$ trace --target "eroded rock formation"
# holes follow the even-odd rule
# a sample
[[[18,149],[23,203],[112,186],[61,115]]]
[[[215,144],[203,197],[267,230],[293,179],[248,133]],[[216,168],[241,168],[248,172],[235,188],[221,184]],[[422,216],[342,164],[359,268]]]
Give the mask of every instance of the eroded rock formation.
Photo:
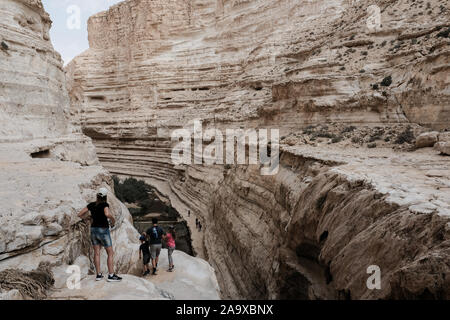
[[[41,262],[49,262],[58,278],[58,289],[62,288],[70,274],[66,274],[67,266],[75,264],[82,267],[84,276],[93,271],[93,254],[89,240],[88,224],[75,216],[89,202],[94,201],[96,190],[101,186],[108,188],[111,192],[108,200],[117,222],[112,234],[115,252],[115,266],[118,273],[140,274],[142,267],[138,259],[139,235],[133,226],[128,209],[114,197],[112,180],[108,172],[100,165],[91,139],[82,134],[79,124],[71,124],[69,117],[69,100],[61,58],[53,49],[48,33],[51,21],[40,0],[0,0],[1,73],[0,78],[0,198],[2,205],[0,212],[0,270],[13,269],[28,271],[36,269]],[[164,294],[145,279],[139,283],[153,293],[145,298],[172,298],[173,294]],[[214,286],[216,280],[212,270],[205,264],[203,276],[213,284],[205,290],[211,289],[210,298],[218,298],[218,292]],[[24,298],[17,291],[3,292],[0,283],[0,298]],[[124,288],[133,286],[133,277],[124,282]],[[102,266],[106,270],[106,253],[102,252]],[[185,258],[191,263],[206,263],[193,258]],[[108,297],[104,291],[99,287],[98,297]],[[119,294],[108,296],[120,299]],[[87,282],[93,281],[91,275]],[[123,297],[129,294],[125,290]]]
[[[193,245],[215,268],[224,297],[257,298],[446,298],[450,295],[449,199],[449,160],[430,149],[396,153],[389,148],[370,150],[357,144],[331,146],[329,139],[305,140],[300,130],[308,126],[320,124],[387,128],[412,124],[437,130],[450,129],[448,80],[449,58],[449,7],[446,1],[381,0],[375,1],[204,0],[176,1],[127,0],[90,18],[88,23],[90,49],[73,60],[66,69],[74,118],[94,141],[101,163],[114,174],[144,177],[169,198],[180,213],[189,209],[207,225],[202,242]],[[277,176],[260,176],[258,166],[225,166],[173,165],[169,155],[173,144],[170,140],[170,130],[189,126],[194,119],[201,119],[206,128],[279,128],[283,135],[293,135],[291,142],[282,144],[281,168]],[[369,290],[366,285],[369,265],[378,265],[382,273],[382,290]],[[381,25],[367,25],[378,7],[381,15]]]

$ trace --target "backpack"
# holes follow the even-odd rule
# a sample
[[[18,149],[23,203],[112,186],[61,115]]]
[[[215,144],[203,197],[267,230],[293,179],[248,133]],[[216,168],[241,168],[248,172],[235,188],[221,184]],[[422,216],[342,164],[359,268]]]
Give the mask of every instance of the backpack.
[[[159,228],[157,227],[153,227],[151,230],[151,236],[152,240],[160,240],[160,235]]]

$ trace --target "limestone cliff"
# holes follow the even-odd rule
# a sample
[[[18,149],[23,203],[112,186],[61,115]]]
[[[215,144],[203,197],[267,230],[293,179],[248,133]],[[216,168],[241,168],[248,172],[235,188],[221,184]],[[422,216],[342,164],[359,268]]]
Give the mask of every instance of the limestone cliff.
[[[4,45],[0,51],[0,64],[2,71],[0,78],[0,102],[2,106],[0,137],[1,141],[9,141],[26,139],[60,137],[68,134],[73,131],[69,124],[69,100],[64,87],[65,78],[60,57],[54,50],[49,37],[51,22],[49,15],[45,12],[40,1],[23,0],[19,1],[9,1],[5,0],[0,2],[0,10],[2,18],[0,39]],[[28,94],[24,95],[25,90]]]
[[[320,124],[330,127],[352,125],[390,131],[395,126],[415,126],[419,131],[429,127],[439,130],[450,129],[448,69],[449,65],[449,7],[446,1],[382,0],[365,1],[323,0],[242,0],[177,0],[171,1],[127,0],[91,17],[88,24],[90,49],[73,60],[66,69],[74,118],[94,141],[101,163],[114,174],[143,177],[168,196],[180,213],[189,209],[205,223],[206,229],[196,250],[214,265],[225,298],[448,298],[450,293],[449,211],[449,161],[432,150],[394,153],[390,148],[369,150],[357,144],[330,146],[331,139],[307,140],[303,129]],[[194,119],[203,119],[205,127],[221,128],[279,127],[283,135],[294,135],[293,142],[283,142],[280,173],[264,178],[254,166],[174,166],[171,161],[170,130],[190,125]],[[366,287],[367,269],[371,264],[380,266],[382,273],[382,290],[370,290]],[[367,27],[375,9],[380,9],[381,23],[374,28]]]
[[[70,276],[66,272],[68,265],[76,264],[83,268],[83,277],[90,275],[83,284],[93,282],[93,254],[89,240],[89,226],[75,215],[90,202],[95,200],[96,190],[102,186],[110,190],[109,202],[117,223],[112,232],[115,254],[115,266],[118,273],[140,274],[142,267],[138,260],[139,235],[133,226],[131,216],[126,207],[114,197],[113,184],[109,173],[100,165],[91,139],[81,133],[79,124],[71,124],[69,116],[69,99],[60,55],[54,51],[49,38],[50,18],[44,10],[40,0],[0,0],[0,57],[0,64],[2,71],[0,75],[0,199],[2,206],[0,213],[0,271],[7,269],[31,271],[37,268],[41,262],[49,263],[53,270],[60,289],[65,286],[65,280]],[[209,292],[211,298],[218,298],[213,271],[205,262],[192,258],[186,258],[188,263],[203,265],[205,292]],[[136,280],[131,277],[123,286],[130,287],[136,281],[151,293],[144,298],[173,298],[177,292],[165,293],[146,280]],[[23,298],[16,291],[4,292],[0,283],[0,298]],[[102,289],[98,288],[98,298],[111,298]],[[106,253],[102,252],[102,271],[106,273]],[[184,279],[194,280],[185,275]],[[125,291],[122,298],[129,294]],[[115,293],[114,298],[121,298]]]

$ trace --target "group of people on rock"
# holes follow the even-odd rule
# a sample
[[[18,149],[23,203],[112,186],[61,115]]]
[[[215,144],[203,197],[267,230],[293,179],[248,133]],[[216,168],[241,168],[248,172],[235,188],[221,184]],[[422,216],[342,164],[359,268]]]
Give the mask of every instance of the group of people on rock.
[[[88,211],[92,220],[90,231],[90,236],[94,251],[94,263],[96,271],[96,281],[101,281],[104,277],[100,270],[100,253],[102,246],[106,251],[108,256],[107,261],[108,273],[107,282],[119,282],[123,279],[114,273],[114,254],[110,231],[110,227],[113,228],[116,222],[114,217],[111,213],[107,201],[108,190],[105,188],[100,188],[97,193],[95,202],[90,203],[78,213],[78,217],[82,219],[87,218]],[[152,221],[152,227],[142,234],[140,238],[141,244],[139,248],[139,259],[143,258],[144,268],[144,276],[150,274],[149,262],[152,261],[152,274],[156,275],[159,257],[162,247],[162,241],[165,241],[168,248],[169,272],[173,272],[174,268],[172,255],[176,247],[175,243],[176,235],[174,227],[170,226],[167,233],[158,225],[158,221],[155,217]]]
[[[166,271],[173,272],[174,267],[172,255],[176,246],[175,242],[176,238],[175,228],[171,225],[167,234],[158,224],[158,220],[154,217],[152,220],[152,227],[142,234],[140,238],[141,244],[139,250],[139,259],[143,259],[144,268],[144,272],[143,276],[150,274],[156,275],[160,253],[162,248],[162,241],[165,241],[168,251],[169,269]],[[150,267],[149,265],[151,259],[152,271],[150,271]]]
[[[108,189],[104,188],[100,188],[97,193],[97,199],[79,212],[78,217],[84,219],[89,211],[91,215],[92,221],[90,232],[91,242],[94,249],[94,263],[97,274],[96,280],[101,281],[104,277],[100,270],[100,253],[102,246],[106,251],[108,256],[107,263],[109,273],[107,279],[110,282],[118,282],[123,279],[114,273],[114,254],[110,232],[110,226],[114,228],[115,220],[109,209],[109,205],[107,202]],[[158,224],[158,220],[153,218],[151,227],[140,236],[139,259],[142,259],[144,267],[144,276],[151,274],[156,275],[163,241],[164,241],[168,249],[169,272],[173,272],[174,266],[172,255],[176,247],[176,233],[174,227],[170,226],[167,234]],[[200,220],[196,217],[196,227],[199,232],[204,228]],[[189,209],[188,218],[191,214]]]

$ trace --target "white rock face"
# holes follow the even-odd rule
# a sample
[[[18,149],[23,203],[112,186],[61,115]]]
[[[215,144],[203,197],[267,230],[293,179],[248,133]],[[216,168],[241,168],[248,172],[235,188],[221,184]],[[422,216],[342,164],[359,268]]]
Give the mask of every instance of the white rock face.
[[[0,27],[1,40],[7,44],[8,50],[0,49],[0,67],[2,71],[0,75],[0,102],[2,109],[0,116],[0,140],[18,140],[49,137],[60,137],[70,133],[73,129],[68,119],[69,111],[69,101],[64,84],[65,78],[62,68],[62,62],[59,54],[55,52],[49,38],[49,32],[51,25],[50,17],[44,10],[40,0],[1,0],[0,9],[2,20]]]
[[[416,147],[419,148],[429,147],[433,147],[434,145],[438,140],[438,136],[439,132],[435,131],[431,131],[433,132],[427,132],[422,134],[417,137],[416,142]]]
[[[68,263],[75,260],[80,254],[92,254],[89,242],[89,229],[86,223],[80,224],[80,220],[76,216],[77,212],[94,200],[96,190],[101,186],[108,187],[111,180],[107,171],[98,166],[83,167],[78,164],[47,159],[40,159],[23,162],[7,163],[1,161],[0,165],[3,169],[0,174],[3,183],[0,197],[4,204],[4,210],[0,217],[1,226],[0,231],[1,239],[0,270],[7,268],[19,268],[27,270],[34,270],[42,259],[54,263]],[[113,213],[117,220],[117,228],[112,231],[112,237],[116,254],[116,265],[119,272],[138,272],[134,262],[137,254],[136,247],[138,243],[138,233],[131,224],[129,211],[114,196],[110,196],[109,201]],[[102,265],[106,267],[106,254],[102,253]]]
[[[122,283],[108,283],[105,279],[101,281],[97,282],[94,275],[87,275],[88,258],[84,257],[79,258],[74,264],[79,266],[81,271],[81,278],[80,289],[71,290],[67,288],[66,283],[71,274],[66,273],[67,265],[61,266],[53,269],[56,283],[55,284],[56,291],[51,295],[50,299],[84,299],[88,300],[109,299],[120,299],[124,300],[131,299],[135,300],[158,299],[197,300],[215,300],[220,299],[218,284],[212,267],[205,261],[188,255],[180,251],[175,251],[173,255],[174,261],[176,268],[174,272],[168,272],[167,250],[163,248],[160,258],[158,274],[154,276],[148,276],[144,278],[128,275],[124,275]]]
[[[0,300],[23,300],[23,296],[21,294],[18,290],[14,289],[15,290],[12,290],[4,292],[0,292]]]
[[[71,290],[66,288],[53,294],[50,298],[53,299],[76,300],[164,300],[171,299],[171,295],[161,291],[151,282],[142,278],[130,275],[124,275],[122,283],[110,283],[105,280],[96,282],[93,275],[81,281],[80,285],[80,289]]]
[[[382,24],[373,31],[368,25],[370,1],[342,0],[246,0],[240,1],[196,0],[127,0],[89,18],[88,26],[90,48],[74,59],[66,68],[72,111],[86,134],[93,138],[102,164],[117,175],[143,177],[170,199],[176,209],[184,214],[191,209],[191,221],[198,217],[207,228],[199,234],[190,222],[196,252],[202,251],[216,270],[223,297],[261,299],[273,298],[314,299],[339,298],[366,299],[409,298],[429,295],[440,298],[449,296],[447,236],[444,232],[449,214],[447,161],[434,150],[416,150],[417,154],[397,153],[391,149],[378,152],[381,143],[412,143],[416,125],[426,126],[426,131],[449,129],[448,50],[447,30],[450,9],[437,0],[429,0],[430,11],[412,0],[378,1]],[[291,135],[283,152],[279,175],[264,178],[253,168],[190,165],[178,166],[172,163],[170,131],[183,127],[191,130],[194,119],[203,119],[204,129],[261,128],[280,129],[280,136]],[[346,138],[349,144],[335,149],[333,139],[309,139],[303,130],[318,124],[328,136],[338,125],[344,129],[362,125],[382,129],[390,137],[380,133]],[[385,275],[383,290],[366,291],[366,269],[377,260]],[[307,259],[316,258],[312,268],[296,259],[303,251]],[[393,136],[397,124],[413,126],[411,135],[406,130]],[[372,139],[376,150],[367,152],[358,147]],[[296,147],[297,140],[304,140],[307,147]],[[423,263],[420,255],[434,255]],[[348,135],[340,129],[335,138]],[[392,214],[392,221],[383,218],[387,213]],[[330,279],[322,279],[326,271]]]
[[[445,155],[450,155],[450,142],[437,142],[434,147],[434,148],[440,152]]]
[[[156,284],[158,288],[166,291],[172,293],[175,300],[215,300],[220,299],[219,288],[213,268],[204,260],[192,257],[181,251],[174,251],[173,256],[175,268],[174,272],[167,272],[168,266],[168,259],[167,250],[163,248],[160,258],[158,275],[149,277],[149,280]]]
[[[0,201],[2,205],[0,212],[0,271],[10,268],[28,271],[35,270],[42,261],[49,262],[53,267],[56,277],[56,288],[64,288],[67,266],[75,264],[80,266],[83,277],[87,282],[86,296],[92,299],[125,298],[171,298],[174,294],[162,293],[144,280],[128,276],[121,289],[113,290],[105,283],[90,283],[88,274],[93,271],[93,252],[89,237],[89,224],[77,218],[77,213],[95,199],[96,190],[103,186],[110,190],[108,200],[112,212],[116,219],[116,226],[111,232],[115,257],[115,271],[119,273],[140,274],[142,267],[138,260],[139,234],[133,226],[130,212],[114,195],[112,188],[113,184],[109,173],[100,165],[91,139],[81,134],[79,128],[71,124],[68,118],[69,101],[60,56],[53,50],[48,33],[51,23],[48,14],[44,11],[40,0],[0,0],[1,21],[0,26],[1,41],[7,43],[8,49],[0,49],[0,105],[2,110],[0,114]],[[15,290],[1,293],[0,299],[19,299]],[[106,254],[103,249],[101,260],[102,271],[106,273]],[[212,284],[217,285],[212,269],[205,268]],[[95,291],[96,295],[90,295],[89,285]],[[191,263],[205,263],[192,258]],[[203,291],[197,284],[193,290]],[[206,293],[212,287],[207,282]]]

